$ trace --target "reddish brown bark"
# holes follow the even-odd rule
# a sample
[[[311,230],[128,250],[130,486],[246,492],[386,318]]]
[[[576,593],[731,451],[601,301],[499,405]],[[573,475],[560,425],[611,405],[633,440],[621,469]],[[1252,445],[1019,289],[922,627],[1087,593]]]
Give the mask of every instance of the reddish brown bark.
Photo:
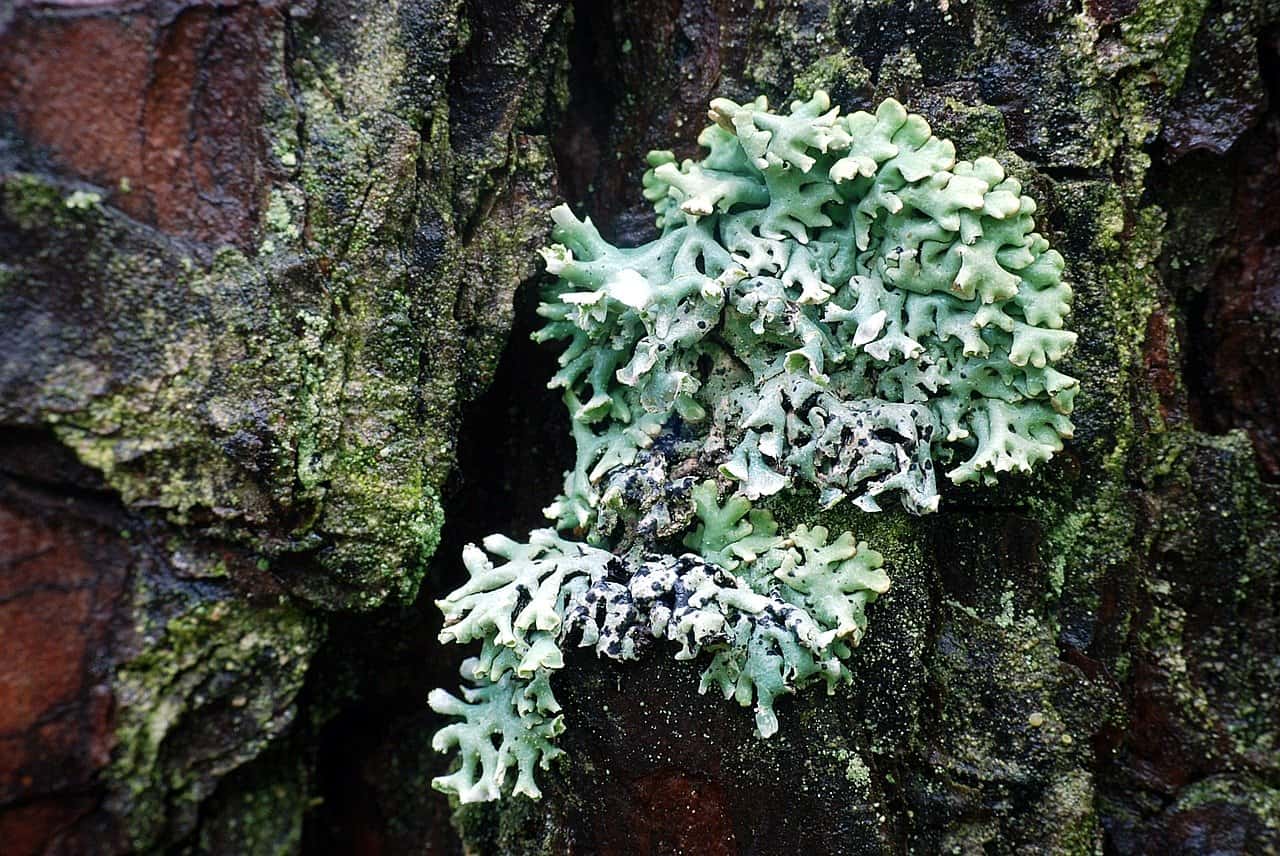
[[[204,241],[223,241],[244,246],[257,219],[264,191],[263,139],[259,92],[271,41],[280,34],[280,11],[273,3],[197,2],[178,4],[124,2],[42,3],[21,7],[7,32],[0,33],[0,100],[28,141],[44,150],[57,168],[112,189],[109,200],[130,216],[171,233]]]
[[[116,535],[78,519],[47,519],[23,502],[0,504],[0,684],[0,837],[8,854],[40,853],[55,845],[66,846],[78,839],[75,823],[97,806],[93,785],[109,761],[114,739],[111,691],[112,637],[128,565],[127,552]]]

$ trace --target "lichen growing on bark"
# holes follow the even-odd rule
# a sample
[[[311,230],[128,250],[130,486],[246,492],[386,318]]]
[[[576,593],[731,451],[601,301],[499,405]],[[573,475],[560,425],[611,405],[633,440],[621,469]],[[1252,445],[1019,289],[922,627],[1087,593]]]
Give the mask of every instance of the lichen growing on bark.
[[[1078,382],[1053,368],[1076,340],[1063,326],[1072,291],[1061,279],[1063,260],[1034,229],[1035,204],[992,158],[957,162],[952,143],[932,136],[926,122],[890,99],[875,112],[839,117],[823,92],[781,117],[767,112],[763,99],[743,107],[719,98],[712,105],[713,124],[699,138],[708,156],[676,166],[670,153],[653,152],[644,184],[665,231],[656,242],[634,249],[616,249],[563,208],[556,211],[558,244],[545,252],[549,270],[563,280],[542,312],[552,320],[541,336],[570,340],[554,383],[569,390],[579,460],[554,508],[560,526],[589,527],[600,499],[601,475],[630,462],[673,413],[701,430],[711,448],[729,453],[720,468],[750,500],[773,494],[799,479],[819,487],[825,508],[848,497],[865,510],[878,510],[878,495],[895,492],[907,508],[920,514],[938,507],[934,462],[948,463],[950,479],[962,483],[1012,469],[1025,470],[1062,448]]]
[[[459,749],[462,767],[432,783],[468,803],[498,798],[513,766],[516,793],[539,797],[534,771],[561,754],[553,742],[565,727],[550,682],[572,640],[612,659],[633,659],[656,640],[677,643],[677,660],[713,654],[699,685],[753,708],[760,737],[778,731],[774,698],[823,681],[829,691],[851,678],[849,659],[866,629],[865,607],[890,588],[880,555],[850,534],[801,525],[784,537],[769,513],[751,503],[801,484],[816,488],[823,509],[848,499],[862,511],[879,511],[881,495],[896,495],[913,514],[938,509],[935,463],[947,465],[950,480],[993,482],[995,472],[1030,469],[1062,448],[1078,382],[1052,367],[1076,341],[1063,327],[1072,292],[1062,281],[1063,260],[1034,229],[1035,204],[995,160],[957,161],[954,146],[892,99],[875,110],[842,116],[821,90],[783,115],[770,113],[763,97],[746,106],[716,98],[699,141],[708,152],[699,163],[654,151],[643,183],[663,233],[643,247],[617,248],[563,206],[554,211],[557,244],[543,251],[549,273],[559,276],[539,311],[549,321],[537,338],[568,341],[551,387],[562,387],[578,455],[547,515],[579,542],[544,528],[523,544],[495,535],[484,542],[496,565],[473,545],[463,555],[471,580],[438,603],[446,618],[440,641],[483,645],[463,666],[463,698],[436,689],[429,702],[441,714],[462,717],[436,734],[437,750]],[[680,534],[688,553],[671,553]]]

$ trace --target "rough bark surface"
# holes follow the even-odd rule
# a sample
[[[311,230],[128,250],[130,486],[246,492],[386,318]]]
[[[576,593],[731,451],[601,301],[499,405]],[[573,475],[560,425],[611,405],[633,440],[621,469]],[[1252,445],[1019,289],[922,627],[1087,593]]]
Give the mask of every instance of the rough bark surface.
[[[448,0],[252,2],[248,0],[0,0],[0,836],[4,853],[1114,853],[1280,853],[1280,205],[1280,6],[1263,0]],[[438,647],[432,598],[459,582],[463,542],[534,527],[572,452],[558,397],[544,389],[555,355],[529,342],[548,207],[565,198],[624,243],[653,234],[638,182],[650,147],[692,156],[710,97],[804,96],[817,86],[848,110],[894,95],[970,156],[998,155],[1041,202],[1040,226],[1067,259],[1080,343],[1064,370],[1082,379],[1075,441],[1047,468],[989,491],[950,489],[938,515],[816,513],[803,497],[772,508],[780,521],[850,528],[884,552],[895,588],[874,606],[851,688],[783,703],[781,733],[759,742],[748,711],[697,693],[697,665],[653,658],[623,667],[581,655],[563,673],[567,760],[545,777],[544,798],[457,809],[428,785],[449,763],[431,751],[427,690],[453,683],[458,654]]]

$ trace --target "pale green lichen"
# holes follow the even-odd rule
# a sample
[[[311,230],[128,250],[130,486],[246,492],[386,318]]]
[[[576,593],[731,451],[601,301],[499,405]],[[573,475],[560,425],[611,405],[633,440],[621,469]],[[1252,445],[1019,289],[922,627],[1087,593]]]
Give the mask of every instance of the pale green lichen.
[[[565,208],[555,210],[558,244],[545,252],[549,271],[562,277],[541,338],[570,340],[553,383],[568,389],[579,449],[578,464],[553,508],[561,526],[587,526],[600,497],[594,483],[618,463],[630,463],[671,414],[706,428],[707,441],[727,451],[721,468],[750,500],[777,493],[798,478],[820,487],[824,506],[849,498],[865,510],[877,510],[879,495],[895,491],[910,511],[931,512],[939,502],[933,462],[949,463],[952,481],[988,480],[1000,471],[1029,469],[1061,448],[1078,382],[1053,368],[1075,341],[1075,333],[1062,329],[1072,293],[1061,279],[1063,260],[1034,229],[1035,204],[992,158],[957,162],[952,144],[932,137],[924,120],[888,100],[875,112],[839,117],[821,93],[783,117],[766,112],[763,100],[743,107],[719,98],[711,107],[716,123],[699,136],[709,155],[677,166],[669,153],[653,153],[645,184],[665,231],[657,241],[635,249],[614,248]]]
[[[100,205],[102,198],[101,194],[92,191],[76,190],[69,195],[65,201],[66,207],[70,209],[87,210],[91,209]]]
[[[843,117],[819,91],[784,115],[770,113],[763,98],[745,106],[717,98],[699,142],[709,151],[701,161],[677,164],[670,152],[651,153],[644,185],[663,233],[640,248],[615,248],[563,206],[554,211],[557,244],[543,251],[548,271],[560,278],[539,311],[549,321],[537,338],[568,342],[551,386],[564,388],[578,455],[547,515],[586,543],[540,529],[524,545],[496,535],[484,543],[499,565],[471,546],[463,556],[471,581],[438,603],[446,618],[442,642],[481,642],[481,654],[464,665],[464,701],[438,690],[430,700],[437,712],[463,717],[437,735],[437,749],[461,749],[462,767],[433,784],[465,801],[496,798],[514,765],[517,793],[538,796],[532,773],[559,753],[552,742],[563,726],[548,678],[564,665],[563,646],[572,640],[612,659],[632,659],[657,640],[677,643],[679,660],[712,654],[700,685],[753,708],[761,737],[777,731],[774,698],[821,680],[830,689],[851,677],[847,661],[866,629],[865,607],[890,587],[881,556],[850,534],[800,526],[786,536],[754,501],[807,482],[826,509],[848,498],[859,510],[876,511],[881,496],[894,495],[914,514],[937,510],[936,462],[953,482],[992,481],[998,472],[1029,469],[1062,448],[1078,382],[1053,368],[1076,340],[1063,326],[1072,293],[1061,277],[1064,261],[1034,229],[1035,204],[995,160],[956,161],[954,147],[895,101]]]
[[[829,544],[826,529],[800,527],[788,537],[752,534],[751,525],[723,527],[742,505],[736,497],[728,510],[717,505],[712,481],[700,486],[700,538],[732,549],[747,542],[755,546],[734,551],[738,575],[697,555],[620,555],[565,538],[550,529],[536,530],[524,544],[496,535],[485,540],[485,549],[503,562],[496,564],[474,545],[463,553],[471,580],[437,603],[445,617],[442,642],[481,642],[481,654],[465,662],[463,699],[437,689],[428,699],[436,712],[464,718],[438,732],[434,745],[441,751],[460,749],[462,768],[434,782],[437,788],[457,794],[464,802],[497,798],[510,766],[517,769],[515,792],[538,797],[532,770],[555,756],[551,741],[564,729],[548,677],[565,665],[562,647],[572,639],[611,659],[634,660],[654,639],[678,644],[677,659],[692,660],[705,651],[715,655],[702,676],[702,691],[714,686],[746,707],[754,705],[757,727],[763,737],[778,730],[773,699],[821,678],[830,689],[851,677],[843,661],[866,629],[864,608],[890,587],[880,555],[846,534]],[[766,511],[750,513],[758,529],[772,534],[777,528]]]

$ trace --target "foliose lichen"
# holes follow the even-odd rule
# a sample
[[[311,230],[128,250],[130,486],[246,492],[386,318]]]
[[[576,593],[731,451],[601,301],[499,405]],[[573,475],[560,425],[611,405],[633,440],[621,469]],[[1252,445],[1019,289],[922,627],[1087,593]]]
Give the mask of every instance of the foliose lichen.
[[[538,797],[535,773],[560,754],[554,742],[565,726],[549,682],[571,643],[623,661],[660,642],[673,643],[678,660],[711,655],[700,684],[754,709],[759,736],[776,733],[775,698],[817,682],[832,688],[850,678],[849,658],[866,629],[865,607],[890,588],[881,555],[851,535],[802,526],[783,536],[771,515],[751,503],[804,482],[816,488],[823,509],[847,500],[864,511],[879,511],[881,498],[894,495],[913,514],[938,509],[937,465],[952,482],[993,481],[998,472],[1029,469],[1063,448],[1078,382],[1053,368],[1076,340],[1063,326],[1071,301],[1062,258],[1034,228],[1035,204],[995,160],[957,161],[954,146],[894,101],[843,117],[821,90],[783,115],[768,113],[767,102],[712,101],[702,160],[678,163],[670,152],[651,152],[643,190],[656,209],[660,237],[638,248],[616,248],[563,206],[554,210],[556,244],[543,251],[549,273],[559,276],[538,312],[549,321],[536,338],[567,342],[551,386],[563,388],[578,452],[561,494],[545,511],[557,528],[536,530],[524,544],[497,535],[488,539],[463,553],[470,581],[437,603],[445,614],[442,642],[481,643],[481,652],[464,663],[462,699],[438,689],[429,697],[433,710],[462,718],[435,735],[437,750],[459,749],[461,767],[432,784],[466,802],[498,798],[511,766],[516,768],[514,792]]]

